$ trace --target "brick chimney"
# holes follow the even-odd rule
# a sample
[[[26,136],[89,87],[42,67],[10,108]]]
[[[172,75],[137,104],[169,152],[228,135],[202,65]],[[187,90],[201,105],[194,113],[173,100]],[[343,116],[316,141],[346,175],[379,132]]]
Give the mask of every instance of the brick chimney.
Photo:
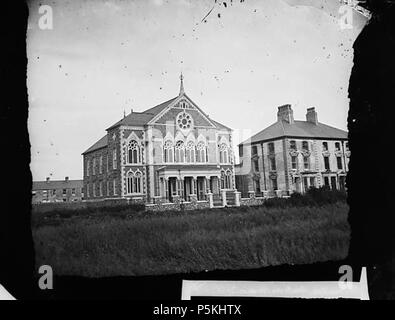
[[[316,125],[318,125],[318,119],[317,112],[316,112],[314,107],[310,107],[312,108],[307,108],[306,119],[306,121],[312,123]]]
[[[68,182],[69,178],[67,175],[65,178],[65,182]]]
[[[278,107],[278,110],[277,115],[278,121],[285,121],[289,123],[289,124],[293,124],[294,122],[293,111],[290,104],[288,104]]]
[[[46,182],[49,182],[50,178],[51,177],[46,177]]]

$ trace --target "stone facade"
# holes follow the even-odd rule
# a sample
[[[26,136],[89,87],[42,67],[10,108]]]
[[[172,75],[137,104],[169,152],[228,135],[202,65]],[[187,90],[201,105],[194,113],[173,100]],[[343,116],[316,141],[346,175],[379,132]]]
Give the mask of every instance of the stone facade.
[[[319,123],[315,109],[309,108],[306,117],[306,121],[294,121],[291,107],[287,105],[279,108],[277,123],[265,129],[247,141],[239,145],[240,164],[236,166],[236,177],[237,189],[241,191],[244,197],[250,191],[254,191],[258,194],[267,191],[269,196],[288,195],[294,192],[304,193],[310,187],[320,187],[326,185],[333,189],[345,189],[345,178],[347,173],[350,153],[348,147],[347,132]]]
[[[232,148],[232,130],[208,117],[185,93],[182,78],[179,96],[143,112],[132,112],[114,125],[107,129],[107,134],[90,148],[83,153],[84,171],[84,187],[86,191],[86,199],[93,200],[108,198],[119,198],[142,199],[147,203],[160,206],[164,203],[174,203],[178,196],[188,208],[195,197],[200,206],[204,206],[203,201],[207,202],[207,194],[211,193],[219,195],[222,190],[235,190],[234,155]]]

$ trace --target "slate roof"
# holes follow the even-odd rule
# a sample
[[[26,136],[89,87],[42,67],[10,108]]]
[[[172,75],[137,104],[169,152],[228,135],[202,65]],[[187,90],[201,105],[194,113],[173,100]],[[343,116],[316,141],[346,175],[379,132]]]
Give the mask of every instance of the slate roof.
[[[133,112],[110,127],[107,130],[111,129],[120,125],[142,126],[146,124],[152,119],[159,113],[163,110],[176,99],[178,98],[178,96],[149,109],[143,112]]]
[[[305,138],[324,139],[335,139],[344,140],[348,139],[348,134],[346,131],[318,122],[317,125],[307,121],[303,121],[295,120],[293,124],[289,124],[288,122],[284,121],[279,121],[273,124],[254,135],[249,139],[239,144],[240,145],[263,141],[272,140],[283,137]]]
[[[158,114],[171,104],[175,100],[180,96],[177,96],[173,98],[158,105],[146,110],[143,112],[132,112],[128,115],[105,130],[109,130],[121,125],[134,126],[144,126]],[[107,135],[106,135],[81,154],[84,154],[97,150],[106,146],[108,142],[107,139]],[[220,129],[231,130],[231,129],[213,120],[206,114],[202,111],[203,114],[208,118]],[[192,101],[185,93],[184,95]]]
[[[108,140],[107,134],[100,139],[98,141],[85,151],[81,154],[85,154],[93,151],[96,150],[103,148],[107,146]]]
[[[33,191],[38,190],[62,189],[77,188],[82,188],[83,186],[83,180],[67,180],[69,181],[63,180],[50,180],[48,181],[33,181],[32,188]]]

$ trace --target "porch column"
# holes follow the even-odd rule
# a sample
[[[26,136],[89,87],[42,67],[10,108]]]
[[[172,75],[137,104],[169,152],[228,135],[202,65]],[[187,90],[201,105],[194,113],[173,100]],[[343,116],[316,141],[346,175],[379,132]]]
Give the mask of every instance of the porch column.
[[[185,199],[185,195],[184,192],[185,194],[184,184],[185,182],[183,177],[180,181],[180,197],[184,199],[185,201],[188,199]]]
[[[168,178],[164,178],[164,194],[166,199],[169,200],[169,193],[168,182],[169,184]]]
[[[210,177],[206,177],[205,179],[206,187],[205,193],[208,194],[206,193],[211,193],[210,186]]]
[[[193,176],[192,183],[193,194],[196,194],[197,196],[197,179],[194,177]]]

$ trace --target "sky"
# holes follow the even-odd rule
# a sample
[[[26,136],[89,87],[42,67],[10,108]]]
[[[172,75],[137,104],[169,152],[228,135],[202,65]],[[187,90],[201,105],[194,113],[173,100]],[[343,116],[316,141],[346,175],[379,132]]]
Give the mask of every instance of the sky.
[[[284,104],[292,104],[295,120],[304,120],[307,107],[316,107],[319,121],[343,130],[347,130],[348,85],[353,59],[352,45],[367,19],[354,12],[351,28],[342,28],[339,22],[340,16],[338,0],[247,0],[243,1],[187,0],[115,0],[47,1],[30,1],[27,37],[29,114],[28,125],[31,147],[31,168],[33,180],[82,178],[82,153],[106,133],[105,129],[118,121],[132,109],[139,112],[159,104],[178,95],[180,82],[179,77],[183,72],[185,93],[213,119],[233,129],[235,146],[276,121],[277,107]],[[52,10],[52,29],[43,29],[39,23],[44,14],[39,8],[48,4]]]

